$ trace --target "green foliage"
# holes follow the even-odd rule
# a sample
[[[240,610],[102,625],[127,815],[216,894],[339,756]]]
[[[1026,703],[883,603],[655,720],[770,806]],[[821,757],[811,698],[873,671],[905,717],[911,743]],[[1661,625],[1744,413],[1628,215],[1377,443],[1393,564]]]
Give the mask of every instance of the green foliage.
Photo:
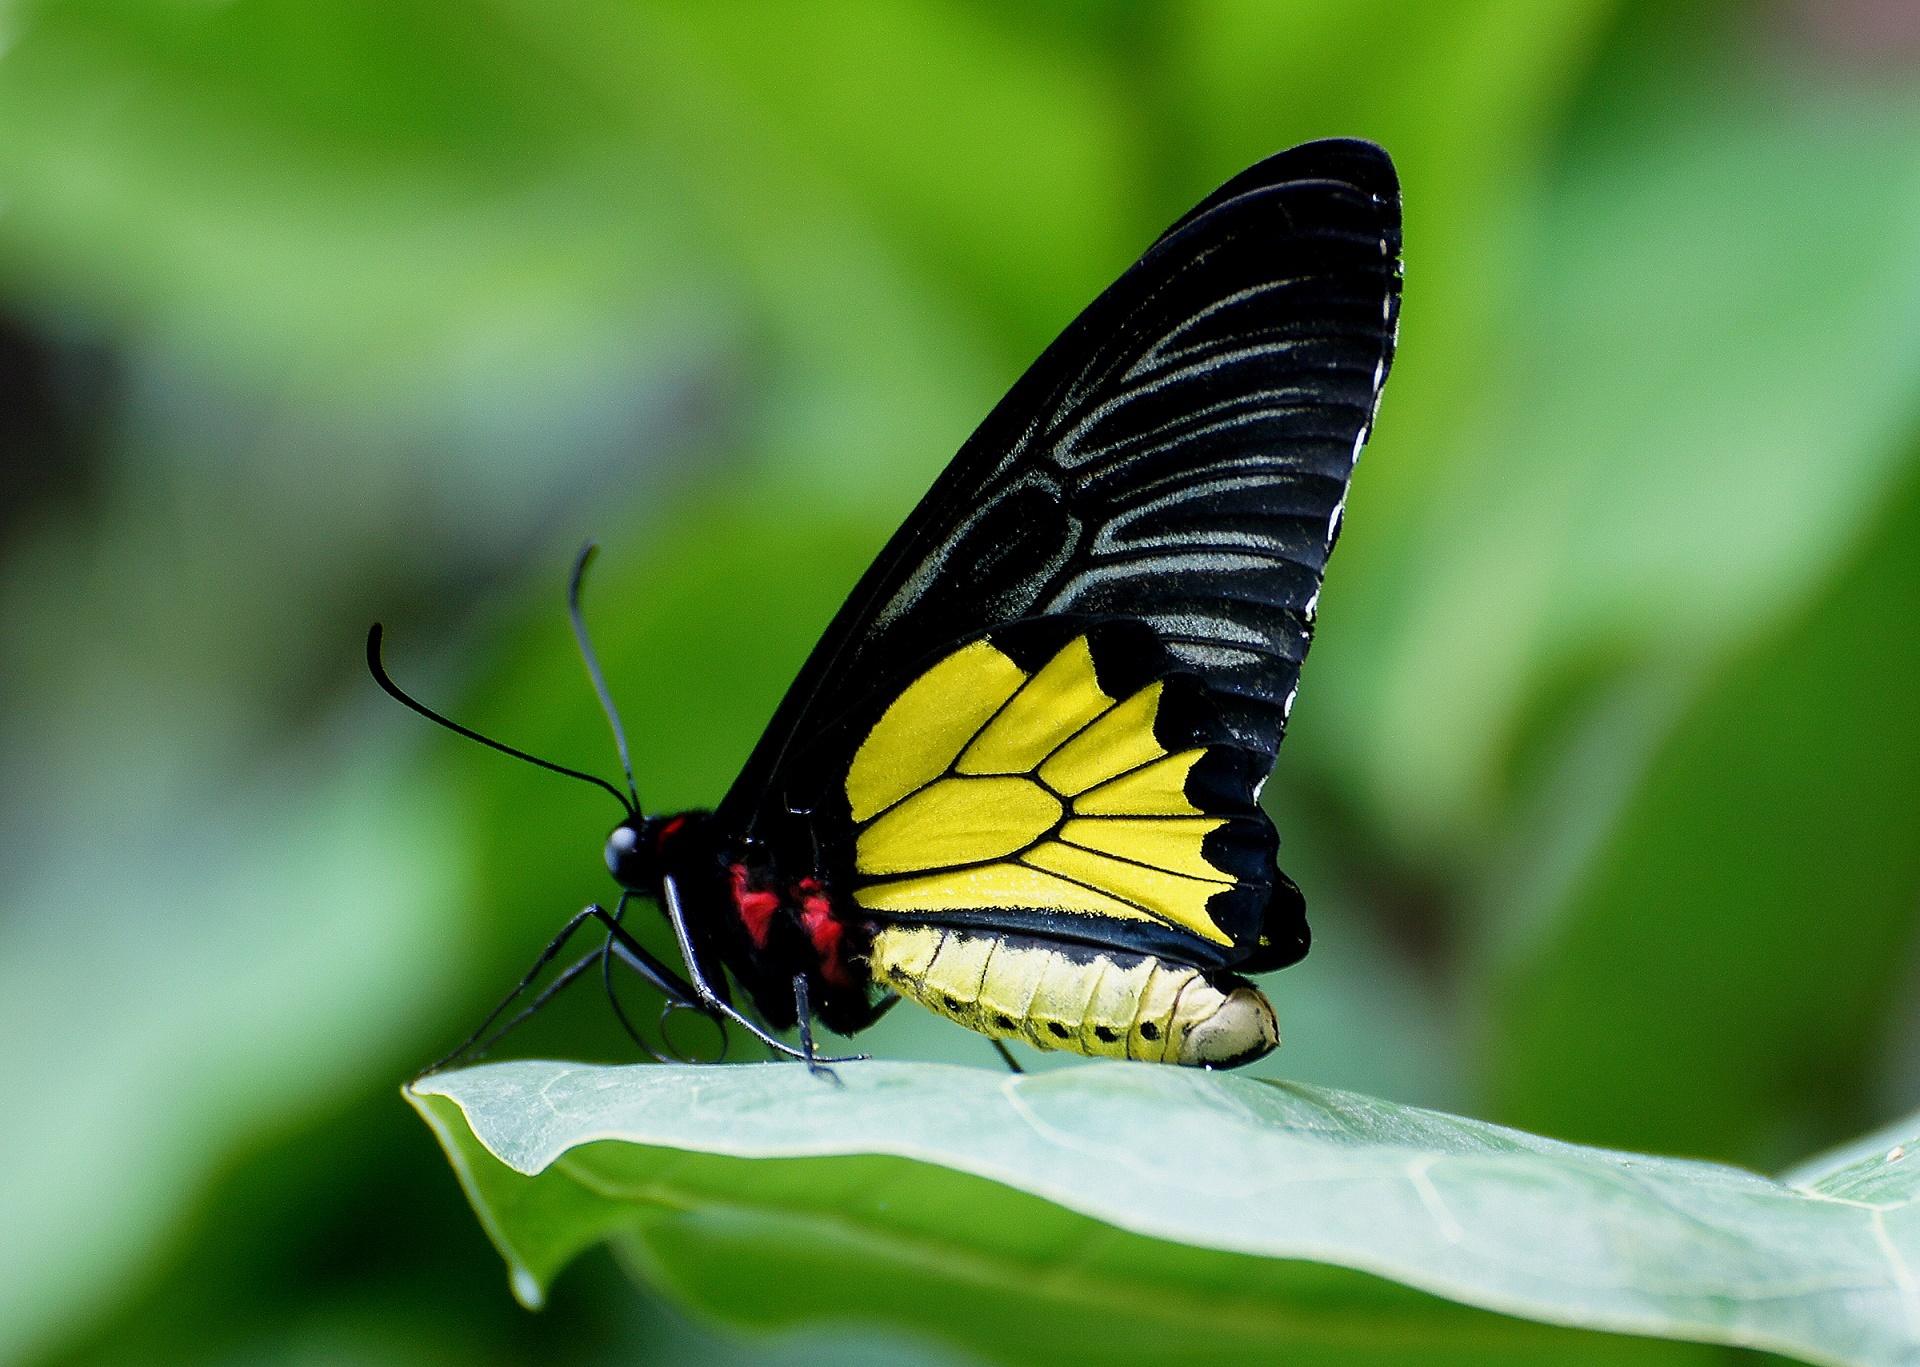
[[[1013,1362],[1235,1361],[1242,1353],[1340,1352],[1351,1361],[1610,1361],[1692,1356],[1463,1309],[1473,1305],[1564,1327],[1776,1348],[1821,1363],[1890,1364],[1907,1361],[1920,1168],[1882,1138],[1786,1185],[1716,1165],[1584,1149],[1473,1121],[1299,1085],[1102,1063],[1027,1079],[928,1064],[842,1064],[836,1085],[791,1066],[613,1069],[525,1061],[438,1076],[407,1091],[449,1152],[524,1301],[537,1306],[556,1272],[590,1242],[617,1236],[631,1265],[722,1318],[766,1325],[833,1309],[913,1326]]]
[[[1580,1139],[1681,1153],[1733,1154],[1757,1163],[1790,1157],[1810,1140],[1830,1142],[1863,1120],[1880,1012],[1900,985],[1920,892],[1920,713],[1885,703],[1920,674],[1920,491],[1905,492],[1851,566],[1793,618],[1731,656],[1694,687],[1563,899],[1559,916],[1506,963],[1497,1019],[1505,1047],[1492,1053],[1495,1103],[1506,1117]]]
[[[1911,459],[1912,381],[1920,350],[1920,104],[1913,89],[1862,83],[1815,89],[1721,41],[1719,30],[1670,32],[1642,17],[1600,63],[1522,238],[1507,243],[1515,293],[1470,413],[1417,439],[1447,444],[1427,466],[1417,526],[1372,571],[1403,568],[1410,577],[1392,586],[1328,580],[1330,613],[1357,591],[1356,620],[1333,618],[1314,660],[1345,764],[1399,838],[1419,845],[1496,828],[1508,800],[1514,725],[1566,674],[1657,660],[1699,661],[1779,622],[1866,536]],[[1382,433],[1398,437],[1399,375],[1383,406]],[[1375,469],[1355,482],[1355,524]]]

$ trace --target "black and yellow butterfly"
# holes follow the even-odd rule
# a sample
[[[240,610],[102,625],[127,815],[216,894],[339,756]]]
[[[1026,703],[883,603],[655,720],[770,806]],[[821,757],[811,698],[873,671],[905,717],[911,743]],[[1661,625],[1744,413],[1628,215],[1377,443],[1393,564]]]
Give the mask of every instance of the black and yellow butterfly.
[[[1273,1007],[1243,976],[1296,963],[1310,942],[1301,894],[1275,864],[1277,837],[1258,800],[1286,726],[1350,479],[1392,362],[1399,300],[1400,198],[1391,159],[1370,143],[1333,139],[1279,153],[1233,178],[1171,227],[1053,343],[987,418],[860,581],[801,671],[719,808],[652,817],[610,785],[630,811],[605,844],[622,910],[581,912],[521,984],[523,990],[588,919],[606,925],[607,943],[556,977],[541,1001],[595,965],[623,961],[680,1006],[735,1020],[777,1049],[815,1061],[811,1019],[850,1036],[904,996],[987,1036],[1098,1056],[1225,1068],[1262,1056],[1279,1042]],[[657,900],[675,929],[687,977],[654,958],[618,924],[628,894]],[[780,1042],[733,1006],[729,974],[768,1028],[801,1030],[799,1050]]]

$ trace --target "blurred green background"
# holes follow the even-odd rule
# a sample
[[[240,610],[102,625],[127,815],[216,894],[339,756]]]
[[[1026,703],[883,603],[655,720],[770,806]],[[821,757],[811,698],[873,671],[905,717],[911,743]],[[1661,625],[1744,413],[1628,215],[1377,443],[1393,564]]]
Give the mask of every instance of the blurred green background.
[[[613,753],[563,624],[562,580],[583,536],[605,546],[589,603],[650,807],[715,801],[839,597],[973,425],[1041,347],[1169,221],[1232,171],[1295,140],[1343,133],[1382,141],[1404,176],[1407,274],[1400,356],[1323,598],[1321,633],[1269,801],[1316,926],[1313,956],[1270,982],[1287,1041],[1266,1072],[1489,1117],[1574,1139],[1778,1167],[1920,1103],[1920,13],[1900,0],[1614,3],[1603,0],[861,0],[805,5],[646,4],[633,0],[18,0],[0,31],[0,1363],[960,1363],[965,1350],[832,1321],[777,1340],[736,1341],[628,1284],[605,1255],[568,1273],[547,1313],[524,1315],[435,1147],[394,1088],[461,1035],[571,911],[608,891],[597,848],[614,814],[604,797],[434,733],[375,692],[359,660],[366,623],[383,617],[395,674],[475,723],[557,760],[610,772]],[[882,1053],[994,1065],[985,1041],[904,1008],[871,1038]],[[584,997],[531,1030],[524,1049],[624,1059],[603,1006]]]

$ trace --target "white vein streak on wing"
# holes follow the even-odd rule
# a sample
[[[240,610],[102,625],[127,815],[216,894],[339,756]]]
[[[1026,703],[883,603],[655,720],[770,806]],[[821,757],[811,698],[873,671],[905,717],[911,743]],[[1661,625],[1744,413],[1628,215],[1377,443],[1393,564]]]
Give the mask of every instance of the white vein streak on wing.
[[[1195,528],[1133,537],[1121,542],[1100,541],[1090,551],[1091,557],[1108,562],[1123,558],[1136,559],[1151,553],[1179,548],[1212,548],[1224,551],[1235,550],[1285,563],[1301,563],[1290,554],[1297,544],[1284,538],[1238,528]]]
[[[1089,568],[1076,573],[1071,580],[1051,595],[1044,612],[1064,612],[1075,598],[1090,588],[1105,582],[1138,578],[1144,566],[1156,575],[1192,570],[1211,572],[1242,570],[1270,570],[1276,562],[1289,563],[1317,572],[1315,567],[1304,562],[1283,557],[1252,556],[1243,554],[1148,556]]]
[[[1179,415],[1110,445],[1117,446],[1133,440],[1148,437],[1219,414],[1227,413],[1269,400],[1278,401],[1273,406],[1257,409],[1256,414],[1274,411],[1284,411],[1298,406],[1298,400],[1304,397],[1320,401],[1304,376],[1299,383],[1279,387],[1245,391],[1203,406],[1182,411]]]
[[[1246,337],[1277,333],[1304,320],[1276,317],[1253,326],[1239,329],[1225,336],[1206,338],[1178,348],[1168,348],[1171,342],[1218,310],[1257,291],[1245,291],[1196,313],[1156,339],[1121,376],[1122,381],[1136,379],[1192,355],[1225,345],[1231,336]],[[1375,329],[1354,326],[1329,313],[1317,320],[1322,326],[1291,339],[1300,342],[1362,341],[1374,334]],[[1321,302],[1355,307],[1366,303],[1363,297],[1344,295]],[[1302,276],[1276,282],[1270,288],[1307,283],[1325,277]]]
[[[1165,368],[1162,372],[1143,382],[1126,386],[1097,405],[1075,425],[1077,431],[1114,409],[1136,398],[1151,394],[1186,379],[1211,372],[1225,366],[1300,349],[1323,339],[1313,336],[1297,336],[1276,341],[1221,348],[1195,348],[1208,353],[1202,359]]]
[[[1120,548],[1119,535],[1138,521],[1161,513],[1183,511],[1187,505],[1219,495],[1270,488],[1275,482],[1275,474],[1267,473],[1257,476],[1230,476],[1206,478],[1182,485],[1146,502],[1123,508],[1103,523],[1094,543],[1095,550]],[[1264,518],[1285,518],[1300,522],[1317,523],[1325,518],[1323,511],[1315,510],[1310,512],[1281,512],[1260,514]],[[1150,543],[1139,541],[1127,541],[1126,546],[1138,546]],[[1190,519],[1211,515],[1188,513]],[[1279,473],[1299,475],[1303,472],[1283,471]]]
[[[1066,385],[1065,391],[1051,418],[1055,420],[1080,408],[1084,402],[1097,394],[1112,370],[1124,361],[1124,354],[1097,366],[1102,354],[1097,350]],[[1133,339],[1128,334],[1134,319],[1151,307],[1155,301],[1179,282],[1180,278],[1211,255],[1213,248],[1208,248],[1197,253],[1162,282],[1144,291],[1130,312],[1120,321],[1115,330],[1120,337],[1129,342]]]
[[[1191,635],[1197,643],[1231,642],[1266,649],[1271,653],[1271,643],[1264,634],[1232,619],[1191,614],[1160,614],[1142,618],[1162,634],[1177,638],[1183,635]]]
[[[1283,353],[1307,344],[1303,338],[1283,342],[1223,352],[1204,361],[1174,369],[1144,384],[1130,387],[1094,406],[1066,432],[1053,439],[1055,449],[1070,450],[1084,432],[1125,405],[1185,381],[1240,362]]]
[[[1185,468],[1136,484],[1125,492],[1115,491],[1110,497],[1124,506],[1145,510],[1164,500],[1175,501],[1214,494],[1269,488],[1281,481],[1291,481],[1304,488],[1318,483],[1330,489],[1343,489],[1349,480],[1345,474],[1330,474],[1308,462],[1266,450],[1228,455],[1217,454],[1198,459]],[[1088,485],[1109,475],[1109,470],[1082,479]],[[1317,510],[1311,515],[1316,519],[1324,519],[1324,512]]]
[[[1122,378],[1129,378],[1141,365],[1149,363],[1167,342],[1211,314],[1262,291],[1286,287],[1314,279],[1331,278],[1323,271],[1277,279],[1246,287],[1202,309],[1153,342]],[[1223,239],[1200,250],[1174,268],[1164,280],[1143,291],[1130,310],[1119,321],[1115,330],[1122,334],[1130,330],[1131,323],[1191,273],[1204,265],[1227,240]],[[1111,367],[1088,365],[1066,383],[1059,411],[1070,412],[1095,392]],[[1371,243],[1381,240],[1374,235],[1345,232],[1305,233],[1294,231],[1288,235],[1309,239],[1330,237],[1335,240]],[[1242,196],[1217,207],[1216,212],[1250,196]],[[1389,309],[1392,292],[1386,295]]]
[[[1170,449],[1217,432],[1262,422],[1288,413],[1317,410],[1333,406],[1317,395],[1303,382],[1299,387],[1255,391],[1184,413],[1156,426],[1132,433],[1121,439],[1080,451],[1077,438],[1084,433],[1084,424],[1076,426],[1075,434],[1056,443],[1056,449],[1073,452],[1074,464],[1084,466],[1127,447],[1145,444],[1164,434],[1173,433],[1170,439],[1126,455],[1123,459]],[[1203,421],[1213,414],[1247,407],[1251,404],[1268,399],[1281,401],[1212,422]]]
[[[1318,278],[1310,274],[1277,279],[1244,288],[1211,303],[1163,334],[1144,350],[1122,378],[1131,379],[1153,368],[1161,352],[1169,343],[1216,313],[1263,294]]]
[[[1356,403],[1313,392],[1304,378],[1295,386],[1238,395],[1202,409],[1185,412],[1156,427],[1080,452],[1080,442],[1088,429],[1110,417],[1121,404],[1146,395],[1165,384],[1214,368],[1215,362],[1209,362],[1176,376],[1117,395],[1078,421],[1070,431],[1052,441],[1058,464],[1070,464],[1060,454],[1074,455],[1073,465],[1087,465],[1133,442],[1176,428],[1208,413],[1238,407],[1258,398],[1289,400],[1251,412],[1247,420],[1259,420],[1294,412],[1351,410],[1360,415],[1363,430],[1371,410],[1370,403]],[[1315,372],[1312,378],[1322,380],[1329,374],[1356,371],[1353,366],[1331,365]],[[1155,450],[1177,445],[1200,433],[1182,433]]]
[[[1131,367],[1123,379],[1138,379],[1197,358],[1220,354],[1238,344],[1262,344],[1272,339],[1287,343],[1290,347],[1325,346],[1336,349],[1345,346],[1359,348],[1374,338],[1372,333],[1355,334],[1333,325],[1310,331],[1293,329],[1276,323],[1247,329],[1227,336],[1204,338],[1186,346],[1168,350],[1152,368]],[[1350,365],[1344,369],[1359,370],[1371,376],[1373,366],[1358,367]],[[1317,370],[1319,366],[1307,367]]]
[[[1263,544],[1199,533],[1138,540],[1123,548],[1090,553],[1087,573],[1110,570],[1123,577],[1130,566],[1143,574],[1178,575],[1193,571],[1208,573],[1270,571],[1280,566],[1292,566],[1309,571],[1317,578],[1323,573],[1324,559],[1302,558],[1293,546],[1276,540]],[[1222,596],[1218,590],[1209,590],[1208,597]]]
[[[1270,667],[1276,664],[1297,668],[1300,660],[1264,644],[1225,644],[1205,637],[1180,633],[1165,633],[1161,639],[1171,652],[1179,656],[1183,650],[1194,652],[1197,657],[1215,658],[1234,661],[1234,667],[1261,662]],[[1260,689],[1262,696],[1267,696],[1268,690]]]
[[[1337,488],[1346,481],[1263,453],[1222,461],[1200,462],[1189,468],[1138,487],[1135,494],[1151,495],[1126,509],[1129,517],[1175,508],[1194,500],[1245,491],[1270,489],[1279,479],[1290,477],[1304,484],[1315,479]],[[1324,516],[1318,509],[1311,515],[1317,518]]]

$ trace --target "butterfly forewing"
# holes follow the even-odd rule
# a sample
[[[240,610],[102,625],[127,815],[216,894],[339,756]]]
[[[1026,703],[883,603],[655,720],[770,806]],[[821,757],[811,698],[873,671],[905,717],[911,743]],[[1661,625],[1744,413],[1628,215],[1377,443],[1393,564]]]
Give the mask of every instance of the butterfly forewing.
[[[1221,718],[1242,745],[1272,758],[1282,735],[1349,479],[1390,364],[1398,303],[1399,207],[1390,161],[1371,144],[1343,141],[1297,147],[1243,173],[1176,225],[1063,333],[988,417],[859,584],[806,665],[720,811],[723,823],[756,830],[812,777],[794,770],[821,731],[948,645],[1022,618],[1062,614],[1126,617],[1146,623],[1217,696]]]

